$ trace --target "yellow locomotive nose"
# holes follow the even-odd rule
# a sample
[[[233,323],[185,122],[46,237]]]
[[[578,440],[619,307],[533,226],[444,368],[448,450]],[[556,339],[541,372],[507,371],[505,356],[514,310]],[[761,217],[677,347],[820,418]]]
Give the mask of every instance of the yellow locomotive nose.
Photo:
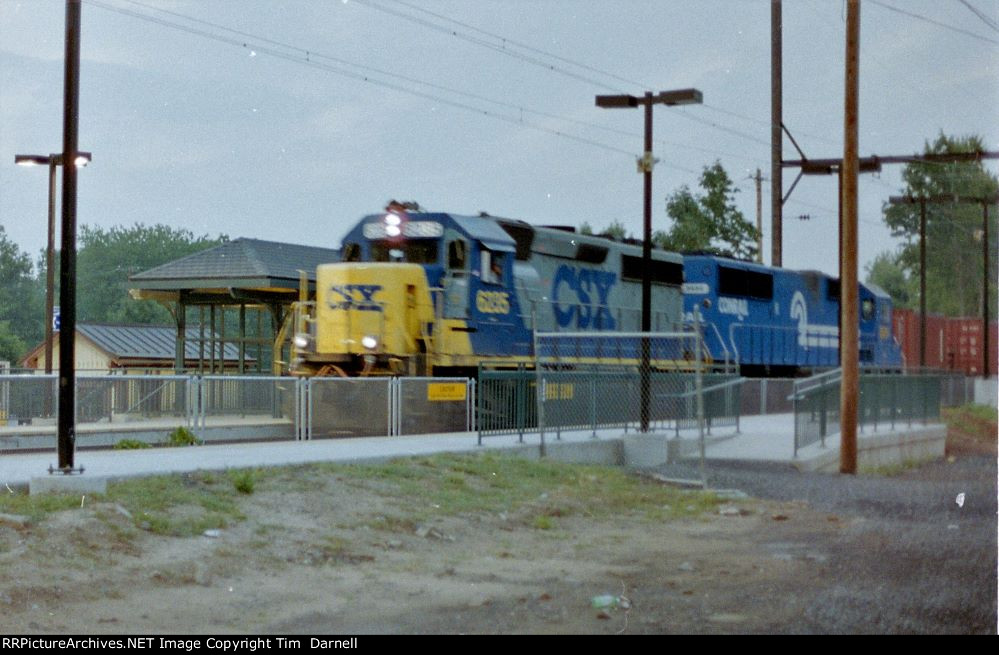
[[[315,316],[316,328],[315,359],[320,362],[345,363],[367,357],[369,366],[374,358],[381,363],[394,359],[406,359],[420,352],[421,327],[433,322],[433,309],[425,273],[422,266],[415,264],[385,263],[338,263],[319,266],[317,272],[317,292]]]

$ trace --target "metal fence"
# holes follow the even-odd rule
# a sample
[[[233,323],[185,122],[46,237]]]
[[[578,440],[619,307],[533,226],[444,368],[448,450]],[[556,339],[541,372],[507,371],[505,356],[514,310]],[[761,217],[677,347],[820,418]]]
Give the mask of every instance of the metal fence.
[[[157,420],[169,420],[179,425],[190,425],[193,421],[195,406],[192,395],[191,378],[186,376],[107,375],[103,376],[77,376],[76,381],[76,423],[116,423]]]
[[[537,367],[530,371],[523,364],[495,369],[479,369],[478,426],[480,443],[483,436],[514,433],[523,438],[524,432],[554,432],[557,438],[565,431],[589,431],[595,437],[597,429],[647,429],[651,431],[672,430],[678,436],[681,430],[699,427],[698,417],[703,415],[705,428],[723,423],[738,424],[740,403],[738,386],[742,382],[733,374],[705,373],[703,344],[695,332],[613,334],[588,332],[584,333],[536,333]]]
[[[475,424],[476,381],[463,378],[303,378],[252,376],[82,375],[76,377],[76,420],[84,446],[89,435],[102,434],[101,444],[114,443],[114,433],[141,430],[156,434],[183,426],[214,440],[295,439],[418,434],[473,431]],[[0,449],[32,448],[39,440],[22,438],[54,435],[58,416],[57,375],[0,375]]]
[[[13,426],[37,424],[46,421],[54,423],[58,410],[57,377],[53,375],[8,374],[0,376],[0,426]]]
[[[941,377],[932,375],[907,375],[870,374],[859,376],[858,422],[861,432],[865,430],[893,429],[898,425],[910,426],[914,422],[925,423],[939,418],[941,403]],[[795,425],[794,451],[817,442],[825,446],[825,436],[840,431],[840,396],[841,370],[837,369],[795,383],[792,401],[794,405]]]

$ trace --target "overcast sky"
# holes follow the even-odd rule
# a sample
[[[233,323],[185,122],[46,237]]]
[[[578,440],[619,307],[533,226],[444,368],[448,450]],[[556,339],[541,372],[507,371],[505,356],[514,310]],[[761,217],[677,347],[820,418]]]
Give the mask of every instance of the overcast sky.
[[[462,213],[487,212],[537,223],[606,226],[614,219],[641,235],[642,181],[634,163],[642,148],[642,112],[595,108],[594,95],[696,87],[703,92],[704,105],[655,109],[654,228],[669,229],[665,198],[684,184],[696,189],[700,170],[718,159],[738,185],[737,203],[747,218],[755,221],[754,170],[770,175],[770,2],[766,0],[460,0],[84,0],[79,149],[94,151],[94,162],[79,175],[78,221],[90,225],[164,224],[214,236],[219,234],[334,247],[358,217],[380,210],[389,199],[414,200],[429,209]],[[939,133],[981,136],[990,150],[999,150],[999,7],[995,0],[863,0],[861,25],[860,156],[914,154]],[[14,154],[61,151],[65,12],[63,0],[0,0],[0,221],[11,238],[34,257],[45,244],[46,173],[14,166]],[[842,157],[845,11],[842,0],[784,0],[784,121],[809,158]],[[836,178],[803,178],[785,207],[784,266],[836,272]],[[860,265],[897,244],[882,223],[881,205],[901,188],[901,166],[888,166],[879,176],[863,175],[860,186]],[[765,261],[770,259],[769,182],[763,183]],[[784,159],[799,158],[785,138]],[[784,172],[785,193],[796,173]]]

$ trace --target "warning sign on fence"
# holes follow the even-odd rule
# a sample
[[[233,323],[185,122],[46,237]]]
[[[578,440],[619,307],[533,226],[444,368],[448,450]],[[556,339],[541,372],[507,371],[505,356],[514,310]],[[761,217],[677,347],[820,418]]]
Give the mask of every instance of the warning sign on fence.
[[[429,383],[427,387],[427,401],[465,401],[467,392],[467,385],[463,382],[454,382],[452,383]]]

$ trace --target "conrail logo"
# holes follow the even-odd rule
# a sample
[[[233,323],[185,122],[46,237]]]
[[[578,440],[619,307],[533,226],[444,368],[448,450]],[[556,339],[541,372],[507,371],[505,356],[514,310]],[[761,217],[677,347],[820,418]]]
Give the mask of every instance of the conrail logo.
[[[383,311],[380,303],[374,299],[374,295],[383,288],[382,285],[350,284],[346,285],[331,285],[328,292],[327,303],[328,307],[335,310],[374,311],[378,312]]]

